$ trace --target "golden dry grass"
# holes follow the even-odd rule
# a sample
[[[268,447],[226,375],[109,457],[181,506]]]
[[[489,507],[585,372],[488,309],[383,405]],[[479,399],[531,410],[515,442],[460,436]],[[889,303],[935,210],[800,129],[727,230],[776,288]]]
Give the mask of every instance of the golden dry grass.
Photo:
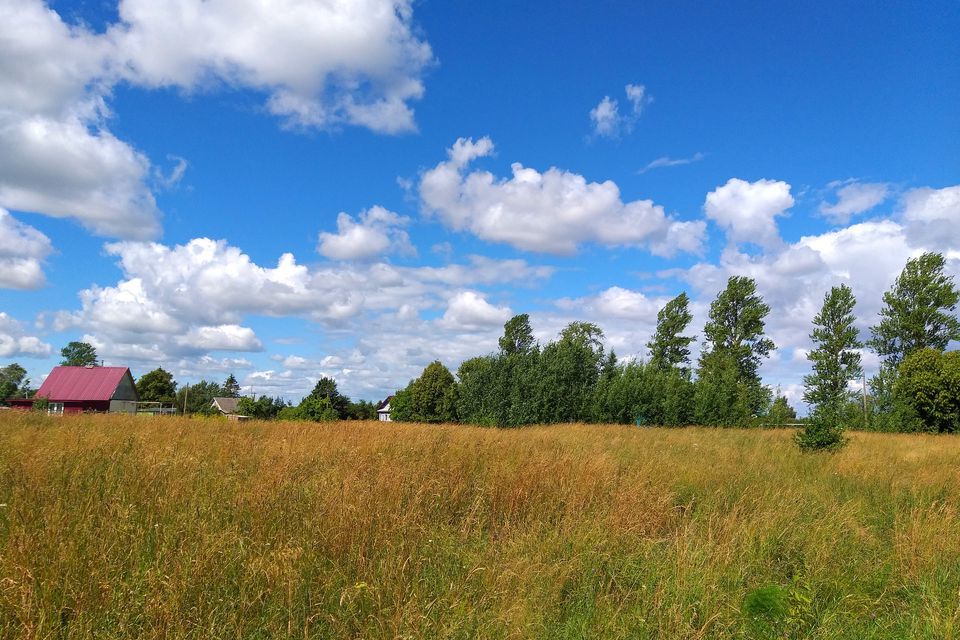
[[[441,425],[253,423],[104,416],[53,418],[4,411],[0,420],[0,638],[902,638],[960,639],[960,438],[858,433],[839,455],[801,455],[785,431],[658,429],[572,425],[503,430]],[[767,588],[774,588],[783,606],[769,611],[749,603]]]

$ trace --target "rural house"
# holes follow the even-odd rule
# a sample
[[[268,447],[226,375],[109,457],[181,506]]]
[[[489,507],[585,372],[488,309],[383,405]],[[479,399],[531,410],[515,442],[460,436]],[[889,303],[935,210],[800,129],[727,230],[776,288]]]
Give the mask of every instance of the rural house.
[[[109,412],[136,413],[138,396],[130,370],[126,367],[89,367],[57,366],[52,370],[36,393],[35,398],[46,398],[48,402],[48,413],[56,414],[90,412]],[[11,399],[10,404],[15,407],[30,409],[35,399]]]
[[[391,409],[390,404],[394,396],[391,395],[377,405],[377,415],[379,421],[391,421]]]
[[[211,403],[210,408],[218,411],[230,420],[237,421],[244,421],[249,419],[249,416],[242,415],[237,413],[239,402],[239,398],[229,397],[214,397]]]
[[[229,397],[214,397],[210,408],[216,410],[225,415],[235,415],[237,412],[239,398]]]

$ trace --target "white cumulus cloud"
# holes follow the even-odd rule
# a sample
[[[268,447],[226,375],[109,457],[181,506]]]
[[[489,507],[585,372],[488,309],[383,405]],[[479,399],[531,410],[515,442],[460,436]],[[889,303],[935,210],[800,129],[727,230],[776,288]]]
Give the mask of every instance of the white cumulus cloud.
[[[0,207],[0,288],[21,289],[38,289],[46,283],[42,267],[43,260],[53,251],[48,237],[36,229],[17,220],[7,211]]]
[[[270,3],[191,0],[163,3],[146,0],[124,0],[119,5],[120,23],[112,26],[108,34],[123,64],[122,74],[128,81],[150,87],[174,86],[190,91],[207,89],[214,80],[230,87],[253,89],[267,94],[267,109],[285,120],[288,125],[302,127],[327,127],[343,123],[367,127],[380,132],[395,133],[416,128],[409,102],[423,96],[422,71],[434,60],[429,45],[415,35],[412,20],[412,3],[408,0],[357,0],[349,2],[303,2],[299,0],[278,0]]]
[[[790,193],[791,187],[786,182],[763,179],[751,183],[737,178],[731,178],[727,183],[707,194],[704,206],[705,215],[716,222],[726,233],[728,240],[735,243],[752,243],[765,247],[775,247],[781,243],[776,221],[777,217],[785,214],[794,204],[794,199]]]
[[[591,242],[607,246],[627,246],[644,247],[656,255],[670,256],[680,252],[700,252],[706,225],[701,221],[680,221],[666,214],[663,207],[649,200],[621,201],[618,185],[609,180],[601,183],[589,182],[581,175],[556,168],[542,172],[513,163],[511,178],[498,178],[486,171],[476,170],[467,172],[467,166],[473,159],[492,154],[493,144],[488,137],[476,141],[460,138],[448,152],[449,159],[421,175],[419,190],[424,210],[455,230],[467,230],[483,240],[507,243],[519,249],[565,255],[573,254],[581,243]]]
[[[902,197],[902,219],[908,230],[908,235],[914,244],[941,251],[960,250],[960,184],[940,189],[920,188],[909,191]]]
[[[5,312],[0,311],[0,357],[5,358],[21,357],[21,356],[42,358],[50,356],[52,349],[50,345],[42,341],[39,337],[26,334],[21,323]]]
[[[380,206],[375,206],[359,214],[358,220],[343,211],[339,214],[337,220],[337,233],[320,232],[317,251],[326,257],[337,260],[366,260],[388,252],[410,255],[415,254],[415,250],[409,239],[408,234],[401,228],[409,223],[409,218],[399,215]]]
[[[159,233],[159,211],[145,182],[150,166],[146,157],[110,133],[106,126],[110,113],[105,101],[111,86],[110,74],[115,65],[115,49],[104,35],[97,35],[80,26],[66,25],[57,13],[36,0],[27,0],[0,4],[0,207],[74,219],[97,234],[146,239]]]
[[[251,328],[233,324],[225,324],[216,326],[206,326],[193,328],[183,336],[178,336],[176,340],[180,345],[189,349],[203,352],[220,350],[253,352],[262,350],[262,344]]]
[[[447,308],[439,323],[449,328],[474,328],[479,327],[502,326],[512,315],[509,307],[492,305],[480,294],[474,291],[464,291],[456,293],[449,301]]]

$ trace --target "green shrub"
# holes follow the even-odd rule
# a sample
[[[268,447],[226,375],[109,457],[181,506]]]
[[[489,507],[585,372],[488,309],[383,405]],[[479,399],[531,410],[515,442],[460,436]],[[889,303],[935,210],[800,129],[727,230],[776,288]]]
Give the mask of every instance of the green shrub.
[[[945,433],[960,432],[960,352],[956,351],[943,353],[935,349],[928,348],[916,351],[907,356],[898,368],[894,393],[896,400],[911,409],[914,413],[922,430]]]

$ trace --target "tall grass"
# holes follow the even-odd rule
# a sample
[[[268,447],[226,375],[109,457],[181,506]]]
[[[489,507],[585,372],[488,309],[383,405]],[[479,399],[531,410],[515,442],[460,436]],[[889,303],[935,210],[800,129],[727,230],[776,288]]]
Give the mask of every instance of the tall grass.
[[[513,430],[377,423],[297,424],[94,416],[60,418],[5,412],[0,419],[0,638],[960,638],[960,438],[854,433],[849,447],[835,455],[801,455],[785,431],[633,428],[571,425]]]

